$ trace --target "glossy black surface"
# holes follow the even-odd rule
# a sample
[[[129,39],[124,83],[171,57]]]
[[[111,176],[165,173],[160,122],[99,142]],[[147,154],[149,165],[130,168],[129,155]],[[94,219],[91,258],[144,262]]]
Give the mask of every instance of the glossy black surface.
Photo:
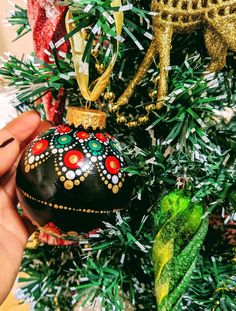
[[[105,166],[106,158],[111,157],[123,158],[119,150],[114,146],[117,142],[112,139],[108,139],[109,135],[104,137],[108,138],[105,144],[92,136],[93,141],[97,140],[102,146],[100,158],[96,163],[91,162],[85,154],[83,165],[88,166],[88,175],[84,181],[70,189],[66,189],[55,168],[55,164],[61,166],[67,150],[53,155],[52,150],[55,150],[55,143],[64,133],[57,133],[58,128],[54,128],[36,138],[28,147],[24,153],[19,164],[16,180],[20,193],[23,208],[26,214],[32,221],[36,222],[41,226],[52,223],[61,230],[61,234],[70,231],[75,231],[79,233],[90,231],[94,229],[103,227],[102,221],[114,222],[115,218],[114,210],[122,210],[128,208],[132,190],[132,180],[120,170],[122,176],[119,181],[122,186],[116,194],[105,184],[106,180],[114,187],[108,179],[108,177],[115,175],[114,180],[118,178],[118,174],[106,174],[102,181],[101,167]],[[47,149],[43,151],[45,161],[40,164],[36,160],[37,166],[29,170],[26,169],[27,159],[37,158],[31,153],[35,145],[41,139],[48,140],[49,143]],[[88,147],[82,147],[80,141],[75,138],[79,130],[71,127],[71,131],[65,134],[71,137],[72,141],[67,147],[73,146],[72,150],[77,150],[84,154]],[[126,162],[122,160],[121,166],[125,168]],[[97,133],[89,131],[89,136],[94,135]],[[75,172],[75,169],[67,169],[71,171]]]

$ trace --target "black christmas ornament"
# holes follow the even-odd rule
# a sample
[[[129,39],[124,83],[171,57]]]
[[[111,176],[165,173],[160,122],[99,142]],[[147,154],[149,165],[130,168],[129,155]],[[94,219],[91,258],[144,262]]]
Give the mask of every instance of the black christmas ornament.
[[[132,191],[132,180],[122,169],[127,166],[121,150],[121,146],[118,141],[105,132],[101,131],[105,126],[106,120],[106,114],[101,111],[83,108],[69,107],[67,115],[67,124],[60,125],[52,128],[36,137],[28,147],[23,154],[18,168],[16,180],[22,206],[25,214],[33,223],[47,233],[62,237],[70,238],[103,227],[103,221],[114,222],[116,217],[116,212],[128,209]]]

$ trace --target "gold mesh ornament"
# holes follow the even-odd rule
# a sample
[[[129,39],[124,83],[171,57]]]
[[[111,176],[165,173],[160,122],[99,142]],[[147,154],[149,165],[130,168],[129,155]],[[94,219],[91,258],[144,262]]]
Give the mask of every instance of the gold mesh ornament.
[[[144,76],[156,57],[159,55],[159,64],[160,74],[158,84],[157,104],[152,106],[151,110],[162,108],[168,90],[167,83],[168,72],[166,69],[170,64],[170,52],[173,33],[188,33],[201,27],[205,26],[204,35],[205,43],[208,53],[211,58],[211,61],[208,67],[208,71],[219,71],[224,67],[226,60],[227,48],[236,52],[236,0],[151,0],[151,10],[157,14],[153,17],[154,40],[151,43],[143,61],[134,77],[124,92],[119,98],[115,104],[118,109],[115,109],[119,118],[119,111],[120,107],[127,104],[135,89]]]

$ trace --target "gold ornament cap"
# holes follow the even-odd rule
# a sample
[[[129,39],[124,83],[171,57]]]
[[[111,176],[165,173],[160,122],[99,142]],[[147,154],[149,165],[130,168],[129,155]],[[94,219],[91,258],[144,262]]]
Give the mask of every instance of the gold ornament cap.
[[[68,111],[67,113],[66,120],[69,125],[73,125],[76,127],[81,126],[85,129],[88,129],[90,126],[93,130],[100,129],[104,129],[106,126],[106,113],[102,111],[93,109],[83,108],[77,107],[71,106],[73,107],[68,107]]]

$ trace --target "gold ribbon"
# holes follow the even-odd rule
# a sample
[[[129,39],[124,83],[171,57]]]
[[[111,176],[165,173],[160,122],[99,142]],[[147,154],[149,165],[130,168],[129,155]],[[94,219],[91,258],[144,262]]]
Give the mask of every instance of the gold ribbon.
[[[81,30],[79,31],[70,38],[70,41],[75,69],[77,81],[82,95],[86,100],[91,101],[96,101],[100,96],[107,86],[115,64],[117,59],[119,48],[119,41],[117,38],[117,48],[116,52],[113,56],[111,61],[107,68],[101,76],[89,86],[89,64],[82,61],[82,59],[86,46],[86,40],[83,39]],[[116,29],[117,36],[120,36],[122,31],[124,17],[122,12],[114,12],[114,17]],[[69,9],[66,16],[66,25],[67,33],[69,33],[75,29],[75,23],[71,21],[74,17]],[[117,7],[122,5],[121,0],[113,0],[111,3],[111,7]],[[92,85],[94,85],[93,89],[91,91]]]

